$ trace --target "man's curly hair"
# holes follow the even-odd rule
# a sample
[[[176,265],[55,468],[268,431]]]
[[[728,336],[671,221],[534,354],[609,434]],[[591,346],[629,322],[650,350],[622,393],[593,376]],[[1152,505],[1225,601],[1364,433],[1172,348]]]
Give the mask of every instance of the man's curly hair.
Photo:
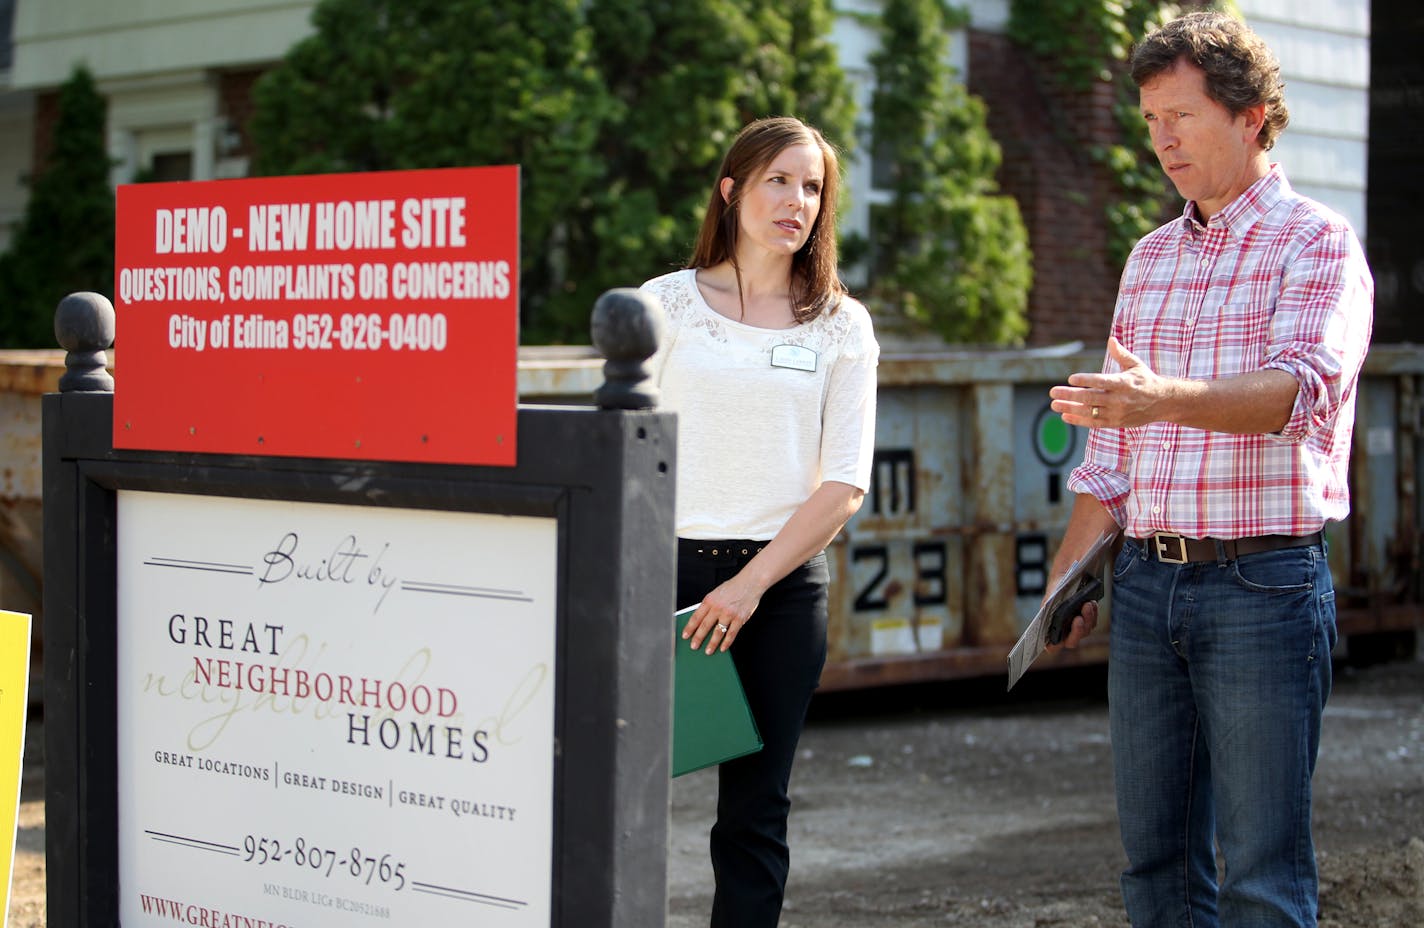
[[[1269,151],[1289,120],[1278,59],[1265,42],[1240,20],[1217,10],[1187,14],[1166,24],[1143,39],[1134,49],[1130,62],[1130,75],[1138,87],[1173,67],[1179,59],[1184,59],[1205,73],[1207,95],[1236,115],[1253,106],[1265,104],[1265,119],[1257,138],[1263,150]]]

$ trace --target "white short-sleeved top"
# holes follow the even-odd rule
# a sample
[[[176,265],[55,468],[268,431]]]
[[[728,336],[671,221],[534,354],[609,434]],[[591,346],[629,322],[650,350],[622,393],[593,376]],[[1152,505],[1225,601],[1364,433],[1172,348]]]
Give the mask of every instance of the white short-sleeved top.
[[[868,310],[854,298],[843,297],[836,311],[788,329],[762,329],[729,319],[710,308],[698,288],[694,269],[684,269],[648,281],[641,288],[658,296],[667,315],[663,340],[651,363],[664,408],[678,412],[676,530],[679,537],[701,539],[771,539],[823,481],[840,481],[868,491],[874,445],[878,348]]]

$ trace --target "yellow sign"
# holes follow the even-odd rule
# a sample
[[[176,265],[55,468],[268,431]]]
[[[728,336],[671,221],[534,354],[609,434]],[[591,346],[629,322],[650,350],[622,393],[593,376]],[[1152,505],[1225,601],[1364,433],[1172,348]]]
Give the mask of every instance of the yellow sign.
[[[4,882],[0,886],[0,926],[4,925],[8,911],[21,779],[25,723],[28,703],[27,690],[29,670],[30,635],[31,616],[0,610],[0,873],[4,873]]]

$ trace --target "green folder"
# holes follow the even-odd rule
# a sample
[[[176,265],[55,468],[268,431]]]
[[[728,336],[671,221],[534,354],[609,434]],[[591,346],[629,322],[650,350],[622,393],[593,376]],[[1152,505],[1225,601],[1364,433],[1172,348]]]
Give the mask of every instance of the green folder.
[[[718,651],[708,656],[704,650],[693,650],[681,636],[681,630],[697,606],[677,611],[674,617],[674,695],[671,769],[674,777],[752,753],[761,749],[763,745],[730,653]]]

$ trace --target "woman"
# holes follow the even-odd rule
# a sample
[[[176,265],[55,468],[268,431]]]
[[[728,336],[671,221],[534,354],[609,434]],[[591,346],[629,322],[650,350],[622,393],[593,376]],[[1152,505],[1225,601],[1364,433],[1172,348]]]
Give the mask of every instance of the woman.
[[[859,507],[871,472],[878,349],[867,310],[847,294],[838,277],[836,243],[837,154],[818,131],[793,118],[772,118],[748,124],[726,154],[688,268],[648,281],[643,287],[660,298],[669,322],[653,364],[665,406],[678,412],[678,606],[701,603],[681,632],[688,648],[731,651],[764,743],[762,751],[720,765],[717,819],[710,838],[716,888],[711,923],[716,928],[770,928],[778,922],[789,865],[787,826],[790,770],[807,709],[825,660],[828,571],[824,549]]]

